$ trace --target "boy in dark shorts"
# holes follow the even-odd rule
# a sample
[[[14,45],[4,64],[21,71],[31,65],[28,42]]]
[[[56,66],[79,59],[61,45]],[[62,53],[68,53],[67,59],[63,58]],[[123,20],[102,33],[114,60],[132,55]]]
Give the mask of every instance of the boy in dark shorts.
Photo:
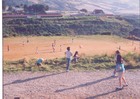
[[[125,70],[124,66],[123,59],[119,51],[116,51],[116,69],[115,69],[117,73],[118,71],[119,83],[119,87],[116,88],[116,90],[119,90],[124,89],[122,88],[129,85],[127,83],[124,76]],[[125,83],[126,84],[122,85],[123,81]]]

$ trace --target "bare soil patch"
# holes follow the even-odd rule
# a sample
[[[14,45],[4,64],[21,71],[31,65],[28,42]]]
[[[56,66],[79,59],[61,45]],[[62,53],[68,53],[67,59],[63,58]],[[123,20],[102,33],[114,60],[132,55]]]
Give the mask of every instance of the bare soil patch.
[[[113,54],[116,50],[120,49],[121,51],[121,53],[135,52],[140,53],[140,44],[138,41],[134,41],[128,40],[122,38],[110,36],[81,36],[77,37],[24,37],[8,38],[4,38],[3,41],[3,59],[6,60],[16,60],[25,58],[27,59],[36,58],[40,58],[49,59],[65,57],[64,52],[65,52],[67,47],[70,46],[71,48],[72,53],[74,54],[75,51],[79,51],[79,54],[85,56],[90,56],[104,54]],[[54,39],[56,41],[55,48],[55,52],[53,52],[52,43],[54,43]],[[29,42],[26,41],[29,40]],[[9,49],[8,47],[9,45]]]

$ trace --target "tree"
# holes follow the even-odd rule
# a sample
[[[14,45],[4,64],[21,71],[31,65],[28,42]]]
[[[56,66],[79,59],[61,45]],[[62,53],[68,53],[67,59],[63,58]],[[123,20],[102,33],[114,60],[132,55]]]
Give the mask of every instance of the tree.
[[[8,11],[13,11],[13,10],[12,6],[9,6]]]
[[[42,13],[46,13],[44,12],[50,8],[47,6],[45,6],[41,4],[34,4],[28,7],[28,11],[31,13],[37,14]]]
[[[6,4],[5,0],[2,0],[2,10],[5,10],[6,8]]]
[[[79,11],[87,13],[88,11],[86,9],[82,9]]]
[[[25,12],[29,11],[28,10],[28,7],[25,3],[24,6],[25,7],[23,7]]]
[[[47,4],[45,7],[46,12],[48,9],[49,11],[49,6]]]

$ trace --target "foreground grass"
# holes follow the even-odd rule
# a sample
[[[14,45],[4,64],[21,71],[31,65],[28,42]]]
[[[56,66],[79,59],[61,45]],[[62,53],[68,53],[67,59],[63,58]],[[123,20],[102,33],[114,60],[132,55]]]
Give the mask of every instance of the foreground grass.
[[[3,64],[3,71],[5,72],[9,72],[26,71],[30,71],[34,72],[39,71],[53,72],[58,71],[64,71],[66,67],[66,59],[64,58],[59,58],[61,59],[55,58],[57,59],[52,59],[46,60],[44,61],[42,66],[41,67],[37,67],[35,64],[35,63],[37,59],[32,59],[28,61],[25,60],[27,59],[23,59],[15,61],[4,61]],[[114,56],[112,55],[109,56],[105,54],[106,55],[98,55],[90,57],[86,56],[80,58],[77,63],[71,62],[70,70],[79,71],[84,71],[88,70],[92,71],[98,69],[111,69],[115,67],[114,58]],[[125,62],[125,68],[127,69],[131,69],[140,68],[140,54],[133,53],[129,53],[125,55],[123,55]]]

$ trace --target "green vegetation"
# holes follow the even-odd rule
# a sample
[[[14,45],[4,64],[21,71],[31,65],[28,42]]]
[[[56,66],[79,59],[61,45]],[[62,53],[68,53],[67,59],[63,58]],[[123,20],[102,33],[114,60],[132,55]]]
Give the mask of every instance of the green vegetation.
[[[86,16],[84,17],[69,17],[57,18],[53,18],[47,19],[49,18],[43,19],[7,19],[3,19],[3,37],[16,36],[20,36],[24,35],[25,36],[29,35],[46,36],[52,36],[73,35],[94,35],[98,34],[105,35],[115,35],[124,36],[128,36],[130,31],[132,31],[136,26],[140,26],[139,25],[135,19],[128,20],[128,19],[120,19],[113,17],[115,18],[103,18],[92,16]]]
[[[55,71],[65,71],[66,66],[66,62],[65,58],[59,58],[61,59],[55,58],[57,59],[52,59],[46,60],[44,61],[42,66],[38,68],[35,64],[36,60],[37,59],[32,59],[28,61],[25,60],[27,59],[23,59],[16,61],[4,61],[3,64],[3,71],[5,72],[9,72],[26,71],[33,71],[31,72],[40,71],[52,72]],[[71,70],[78,71],[84,71],[88,70],[92,71],[98,69],[110,69],[115,67],[114,58],[114,56],[113,55],[109,56],[105,55],[97,55],[92,57],[84,56],[79,59],[78,63],[74,63],[73,60],[70,67]],[[125,55],[123,55],[125,62],[125,68],[128,69],[133,69],[140,68],[140,54],[133,53],[129,53]]]
[[[49,6],[47,5],[38,4],[34,4],[29,6],[25,5],[24,4],[24,9],[25,13],[36,14],[44,14],[46,10],[47,11],[49,8]]]

